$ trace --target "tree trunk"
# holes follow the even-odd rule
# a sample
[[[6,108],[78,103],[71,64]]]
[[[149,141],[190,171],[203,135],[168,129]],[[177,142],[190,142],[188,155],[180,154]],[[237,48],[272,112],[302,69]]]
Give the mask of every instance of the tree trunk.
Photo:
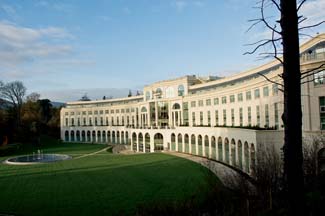
[[[304,189],[304,185],[302,163],[303,159],[302,150],[302,122],[301,99],[301,89],[300,82],[301,76],[300,72],[299,43],[297,7],[296,0],[281,0],[281,22],[283,45],[283,68],[284,90],[284,125],[285,129],[284,156],[284,174],[287,192],[288,196],[289,212],[290,215],[305,215]]]

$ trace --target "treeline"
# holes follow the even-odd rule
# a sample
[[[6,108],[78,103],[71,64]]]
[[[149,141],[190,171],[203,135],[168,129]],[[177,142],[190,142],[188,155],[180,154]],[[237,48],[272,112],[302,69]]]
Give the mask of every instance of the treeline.
[[[56,138],[60,138],[60,108],[53,107],[50,100],[46,99],[40,99],[40,94],[36,93],[32,93],[26,96],[26,88],[22,82],[16,81],[5,83],[0,81],[0,146],[6,143],[16,143],[14,142],[23,143],[32,142],[39,145],[40,136],[45,134]]]

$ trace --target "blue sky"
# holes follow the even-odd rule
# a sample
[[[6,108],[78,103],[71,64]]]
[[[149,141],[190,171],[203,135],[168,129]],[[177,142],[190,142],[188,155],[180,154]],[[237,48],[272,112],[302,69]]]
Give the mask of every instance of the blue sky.
[[[203,76],[208,75],[226,76],[260,65],[264,61],[259,61],[257,55],[244,56],[243,53],[252,48],[243,45],[256,41],[267,34],[264,28],[258,27],[247,33],[246,31],[250,25],[248,20],[258,17],[258,10],[251,8],[255,5],[256,0],[117,0],[96,0],[92,1],[78,0],[42,0],[38,1],[8,0],[0,0],[0,51],[0,80],[5,81],[22,80],[26,86],[29,92],[36,92],[54,101],[62,101],[77,100],[86,92],[91,99],[100,98],[104,95],[118,97],[127,95],[129,89],[142,91],[143,86],[156,81],[194,74]],[[317,21],[324,18],[325,0],[309,0],[304,9],[303,13],[310,17],[309,21]],[[270,15],[276,15],[271,10]]]

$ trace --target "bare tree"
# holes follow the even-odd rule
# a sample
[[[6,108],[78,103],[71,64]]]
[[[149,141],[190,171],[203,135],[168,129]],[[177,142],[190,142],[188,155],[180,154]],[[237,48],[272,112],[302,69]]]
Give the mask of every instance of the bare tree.
[[[26,99],[27,101],[36,102],[40,99],[40,94],[36,92],[32,92],[32,93],[26,96]]]
[[[6,100],[9,100],[12,104],[17,116],[17,124],[20,125],[21,119],[21,110],[24,97],[26,92],[26,88],[21,81],[14,81],[3,84],[5,83],[0,83],[0,97]]]
[[[307,0],[300,0],[297,5],[297,0],[261,0],[258,7],[260,11],[260,17],[252,20],[253,24],[249,29],[261,23],[271,31],[271,38],[261,40],[250,45],[255,45],[255,49],[245,54],[252,54],[256,52],[261,48],[270,45],[273,51],[269,52],[260,53],[267,57],[272,56],[280,62],[283,66],[283,72],[280,76],[283,80],[283,84],[274,81],[263,75],[268,81],[279,84],[283,88],[284,98],[284,112],[282,118],[284,125],[284,171],[285,188],[288,196],[289,212],[290,215],[297,215],[305,213],[304,191],[303,161],[302,144],[302,122],[301,99],[301,85],[303,82],[301,80],[314,74],[314,71],[324,67],[324,64],[303,73],[301,73],[300,68],[299,35],[301,35],[300,30],[318,26],[324,23],[324,21],[308,26],[299,26],[308,18],[298,15],[299,11]],[[273,6],[280,13],[280,18],[272,23],[269,18],[265,14],[265,9]]]

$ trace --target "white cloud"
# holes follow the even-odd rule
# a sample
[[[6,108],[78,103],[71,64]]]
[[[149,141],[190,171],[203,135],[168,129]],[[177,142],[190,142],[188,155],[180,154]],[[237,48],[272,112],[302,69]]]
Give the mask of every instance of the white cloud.
[[[61,28],[54,27],[40,28],[38,29],[19,26],[5,21],[0,21],[0,65],[8,66],[13,65],[15,66],[19,63],[24,63],[24,62],[41,58],[53,56],[63,56],[72,52],[72,47],[68,44],[59,44],[52,41],[56,39],[61,39],[68,40],[74,37],[70,33],[65,30]]]

